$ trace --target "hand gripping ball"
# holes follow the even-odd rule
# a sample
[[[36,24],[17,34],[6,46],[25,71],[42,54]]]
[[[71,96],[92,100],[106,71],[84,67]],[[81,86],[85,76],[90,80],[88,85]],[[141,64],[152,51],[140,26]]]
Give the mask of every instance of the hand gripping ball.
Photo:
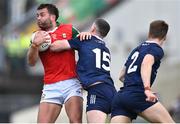
[[[49,47],[51,43],[51,39],[50,35],[46,32],[48,35],[47,36],[48,40],[45,41],[47,42],[42,43],[39,47],[39,51],[41,52],[46,51]],[[37,32],[36,32],[32,34],[31,41],[33,42],[35,36]]]

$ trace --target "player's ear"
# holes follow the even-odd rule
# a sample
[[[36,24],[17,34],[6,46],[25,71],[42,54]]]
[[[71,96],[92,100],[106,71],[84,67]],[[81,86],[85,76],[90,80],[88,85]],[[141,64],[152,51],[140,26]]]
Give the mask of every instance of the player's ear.
[[[51,15],[51,19],[54,20],[56,20],[56,16],[55,15]]]
[[[91,27],[90,32],[92,32],[92,33],[96,31],[96,27],[94,23]]]
[[[166,40],[167,36],[165,36],[163,40]]]

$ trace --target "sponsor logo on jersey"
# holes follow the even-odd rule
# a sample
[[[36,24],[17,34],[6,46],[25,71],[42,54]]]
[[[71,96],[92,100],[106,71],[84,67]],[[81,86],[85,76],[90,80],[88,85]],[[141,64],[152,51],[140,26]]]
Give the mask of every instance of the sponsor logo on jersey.
[[[67,37],[66,33],[63,33],[62,36],[63,38],[67,38]]]

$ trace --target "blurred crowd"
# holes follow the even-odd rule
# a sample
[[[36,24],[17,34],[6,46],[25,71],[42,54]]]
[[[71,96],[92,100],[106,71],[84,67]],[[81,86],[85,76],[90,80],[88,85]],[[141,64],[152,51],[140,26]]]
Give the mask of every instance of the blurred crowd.
[[[26,65],[26,54],[28,47],[29,49],[30,40],[32,32],[36,30],[37,28],[35,20],[35,15],[36,17],[35,11],[37,6],[41,3],[55,3],[56,5],[59,9],[61,15],[59,19],[58,18],[58,22],[69,23],[69,22],[74,24],[80,30],[84,28],[88,22],[97,16],[98,16],[109,9],[117,3],[120,1],[116,0],[79,0],[79,3],[75,0],[22,0],[18,1],[14,0],[9,1],[1,0],[2,4],[6,5],[9,10],[7,10],[5,14],[3,13],[1,17],[6,16],[3,18],[5,18],[10,21],[8,21],[3,23],[0,32],[0,62],[4,64],[0,64],[0,73],[3,74],[3,73],[7,75],[20,74],[26,74],[27,72],[28,67]],[[93,4],[95,6],[90,6]],[[98,2],[98,4],[94,4]]]
[[[27,72],[25,71],[26,53],[26,52],[29,46],[30,36],[28,35],[21,34],[17,31],[15,30],[10,36],[10,37],[3,39],[1,39],[0,46],[0,62],[3,63],[0,67],[0,70],[2,74],[10,74],[10,75],[14,73],[23,73]]]

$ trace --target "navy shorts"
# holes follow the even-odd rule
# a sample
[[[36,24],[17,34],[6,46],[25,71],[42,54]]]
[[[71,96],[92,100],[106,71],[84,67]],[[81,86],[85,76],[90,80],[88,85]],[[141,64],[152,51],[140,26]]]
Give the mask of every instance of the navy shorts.
[[[146,109],[150,107],[156,103],[158,101],[154,102],[150,102],[146,101],[146,97],[143,91],[122,91],[120,90],[114,97],[112,104],[112,112],[111,117],[112,117],[120,115],[126,116],[130,118],[132,119],[130,120],[136,119],[138,114],[139,113],[143,112]]]
[[[114,86],[109,85],[105,83],[101,83],[96,85],[90,87],[90,88],[87,89],[88,94],[87,97],[87,102],[86,111],[95,110],[99,110],[107,114],[111,113],[111,106],[112,100],[114,96],[117,92]]]

